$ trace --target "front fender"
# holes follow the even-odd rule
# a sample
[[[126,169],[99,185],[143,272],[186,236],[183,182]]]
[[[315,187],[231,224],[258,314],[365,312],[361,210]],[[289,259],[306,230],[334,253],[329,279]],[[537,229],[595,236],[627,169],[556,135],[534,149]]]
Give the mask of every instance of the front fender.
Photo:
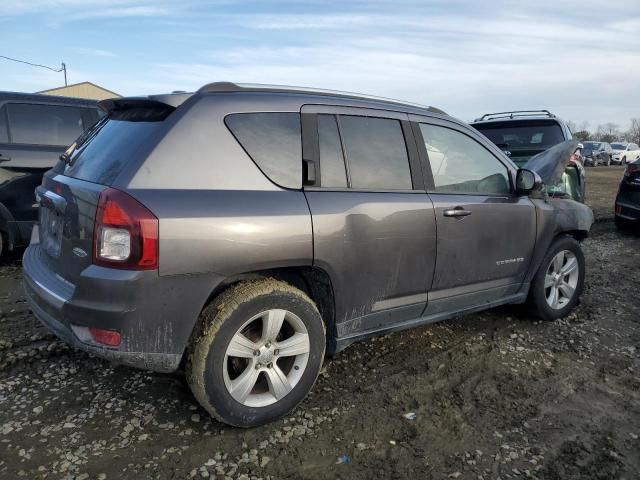
[[[594,220],[593,212],[588,206],[570,199],[554,198],[530,199],[536,207],[537,219],[537,229],[536,246],[530,267],[525,280],[525,284],[530,283],[538,270],[551,244],[556,237],[563,234],[570,234],[581,240],[587,237]]]

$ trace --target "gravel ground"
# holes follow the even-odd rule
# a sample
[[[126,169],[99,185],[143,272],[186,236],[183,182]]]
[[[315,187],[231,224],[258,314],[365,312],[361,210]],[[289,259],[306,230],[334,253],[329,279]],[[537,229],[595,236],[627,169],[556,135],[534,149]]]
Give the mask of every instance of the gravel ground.
[[[0,478],[108,479],[169,478],[309,479],[324,478],[578,479],[640,478],[640,327],[637,297],[640,287],[640,238],[616,232],[610,219],[620,167],[588,169],[588,199],[600,220],[584,245],[588,266],[586,288],[581,304],[569,318],[553,322],[539,322],[517,307],[502,308],[359,343],[327,362],[312,394],[286,419],[252,430],[231,429],[211,419],[196,403],[181,375],[161,375],[119,367],[67,347],[41,327],[30,313],[20,287],[21,267],[18,259],[0,266]]]

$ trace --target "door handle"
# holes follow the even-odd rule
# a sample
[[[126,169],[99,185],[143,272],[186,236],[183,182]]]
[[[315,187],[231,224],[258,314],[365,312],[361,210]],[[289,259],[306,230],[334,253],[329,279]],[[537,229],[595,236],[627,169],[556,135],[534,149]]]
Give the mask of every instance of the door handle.
[[[0,153],[0,163],[2,162],[6,162],[11,160],[11,157],[9,157],[5,156]]]
[[[451,217],[460,218],[468,216],[472,214],[471,210],[466,210],[461,207],[455,207],[457,208],[444,210],[443,214],[444,214],[445,217]]]

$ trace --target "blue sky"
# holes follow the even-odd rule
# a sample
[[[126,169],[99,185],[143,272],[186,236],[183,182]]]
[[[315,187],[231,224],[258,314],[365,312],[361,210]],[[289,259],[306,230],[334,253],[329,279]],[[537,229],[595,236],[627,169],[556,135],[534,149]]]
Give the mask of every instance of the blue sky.
[[[626,127],[631,117],[640,117],[640,1],[636,0],[479,1],[381,1],[375,0],[343,2],[302,0],[295,2],[273,1],[131,0],[0,0],[0,54],[56,67],[63,60],[69,68],[69,83],[89,80],[121,94],[130,95],[196,89],[207,82],[220,80],[297,85],[360,92],[437,106],[467,121],[484,112],[545,107],[574,122],[590,121],[590,126],[612,121]],[[35,91],[62,85],[62,75],[1,60],[0,90]]]

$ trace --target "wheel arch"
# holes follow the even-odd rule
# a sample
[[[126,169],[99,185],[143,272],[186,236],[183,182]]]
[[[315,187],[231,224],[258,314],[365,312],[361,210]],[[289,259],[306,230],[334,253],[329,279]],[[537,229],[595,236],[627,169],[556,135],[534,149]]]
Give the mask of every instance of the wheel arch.
[[[240,273],[228,276],[213,289],[202,306],[201,311],[215,299],[228,289],[244,281],[257,280],[271,278],[282,281],[306,293],[316,305],[324,322],[327,335],[326,342],[326,352],[332,355],[335,351],[335,298],[333,286],[329,274],[324,270],[315,266],[300,266],[294,267],[271,268]],[[198,334],[199,320],[193,327],[187,347],[191,344],[194,338]]]

